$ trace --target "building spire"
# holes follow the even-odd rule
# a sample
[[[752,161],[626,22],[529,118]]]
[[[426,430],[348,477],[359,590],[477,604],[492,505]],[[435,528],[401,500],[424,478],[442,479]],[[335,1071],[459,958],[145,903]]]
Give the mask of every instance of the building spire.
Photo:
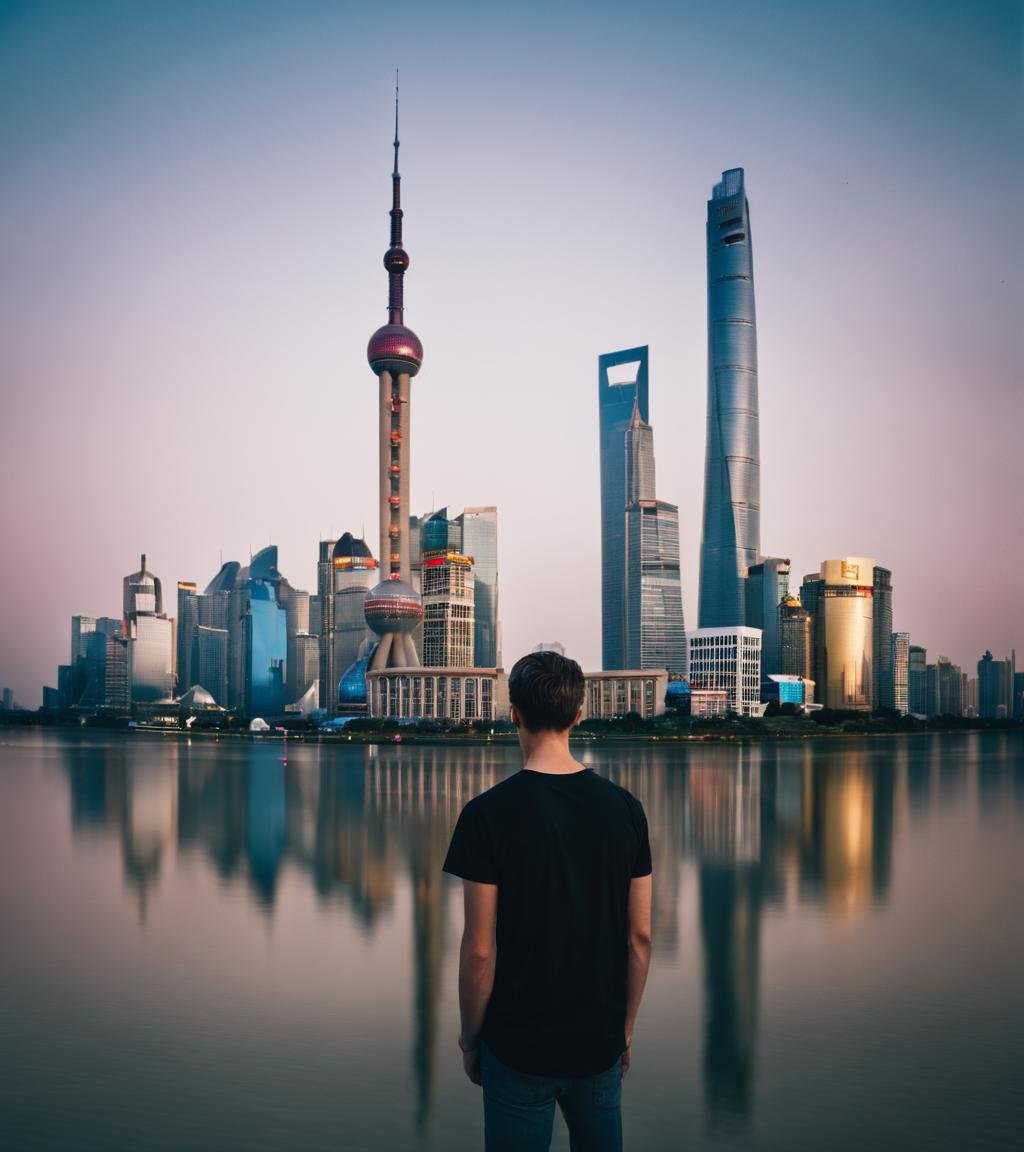
[[[399,171],[398,98],[399,100],[398,73],[396,68],[395,107],[394,165],[392,174],[393,194],[392,208],[390,212],[391,222],[390,247],[385,255],[384,262],[389,275],[389,324],[402,326],[404,313],[403,282],[404,273],[409,264],[409,258],[402,245],[402,222],[403,214],[400,204],[400,185],[401,179]]]
[[[393,179],[400,179],[398,162],[399,144],[398,122],[399,120],[399,97],[398,70],[396,67],[395,102],[395,125],[394,148],[394,158]]]

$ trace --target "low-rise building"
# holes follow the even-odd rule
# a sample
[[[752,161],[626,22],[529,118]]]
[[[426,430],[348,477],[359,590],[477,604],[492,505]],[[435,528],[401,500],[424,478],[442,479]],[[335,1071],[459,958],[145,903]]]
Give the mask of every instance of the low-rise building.
[[[728,710],[744,716],[755,716],[763,714],[764,708],[760,701],[761,661],[761,630],[742,626],[721,628],[704,628],[693,631],[689,637],[689,681],[694,692],[701,690],[724,691],[728,698]]]
[[[645,670],[613,670],[585,674],[584,717],[594,719],[610,719],[624,716],[629,713],[635,713],[647,720],[665,712],[669,674],[668,670]]]

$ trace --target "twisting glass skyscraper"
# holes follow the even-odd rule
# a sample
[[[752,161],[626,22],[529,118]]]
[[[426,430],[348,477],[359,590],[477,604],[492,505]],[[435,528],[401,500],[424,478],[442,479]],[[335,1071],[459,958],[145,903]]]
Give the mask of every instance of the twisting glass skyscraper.
[[[743,624],[745,616],[744,580],[747,568],[757,561],[760,544],[759,439],[756,328],[750,221],[742,168],[725,171],[708,204],[707,235],[708,291],[708,393],[706,459],[699,602],[699,626],[717,628]]]

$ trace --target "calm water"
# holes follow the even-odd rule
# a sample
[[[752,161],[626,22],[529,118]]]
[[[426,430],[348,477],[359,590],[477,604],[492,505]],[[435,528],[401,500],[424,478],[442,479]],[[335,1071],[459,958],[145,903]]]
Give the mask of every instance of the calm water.
[[[152,737],[7,733],[0,745],[0,1147],[15,1149],[473,1149],[482,1145],[479,1094],[463,1077],[456,1045],[460,888],[439,872],[451,828],[464,800],[519,767],[514,749],[290,746]],[[624,1099],[627,1147],[640,1149],[994,1149],[1019,1147],[1024,1131],[1024,738],[1001,733],[740,746],[592,748],[582,758],[639,794],[649,814],[655,857],[655,954]],[[559,1119],[554,1148],[568,1147]]]

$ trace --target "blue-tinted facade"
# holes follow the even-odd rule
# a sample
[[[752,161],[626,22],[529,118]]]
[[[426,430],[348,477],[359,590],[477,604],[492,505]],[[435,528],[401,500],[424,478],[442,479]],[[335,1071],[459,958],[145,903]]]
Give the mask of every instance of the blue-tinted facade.
[[[271,586],[259,580],[251,580],[247,587],[247,610],[244,619],[245,664],[244,671],[244,709],[248,715],[283,715],[285,704],[285,676],[287,652],[286,610],[277,603]]]
[[[649,422],[648,379],[648,347],[644,346],[599,356],[599,425],[602,571],[601,590],[602,634],[602,664],[605,671],[625,668],[625,645],[623,611],[624,584],[626,565],[626,529],[625,525],[626,483],[625,435],[630,424],[635,405],[643,422]],[[628,382],[610,383],[610,369],[635,364],[635,373]]]
[[[366,672],[376,646],[375,642],[366,646],[366,652],[350,665],[339,680],[338,689],[338,704],[342,709],[365,708],[367,701]]]
[[[666,708],[676,711],[685,715],[690,714],[692,702],[692,694],[689,682],[685,679],[670,680],[667,686],[665,697]]]
[[[807,686],[808,682],[800,677],[781,674],[776,674],[765,677],[762,682],[761,691],[761,701],[802,706],[807,702]]]
[[[474,601],[473,666],[484,668],[500,667],[501,663],[497,545],[497,508],[493,506],[467,507],[454,523],[459,526],[461,534],[457,550],[473,558]]]
[[[780,633],[780,606],[789,593],[791,566],[789,558],[766,557],[749,567],[745,583],[746,610],[746,626],[762,630],[762,675],[789,671],[782,667],[782,659]]]
[[[708,392],[706,458],[700,581],[699,624],[701,628],[734,627],[745,620],[744,578],[748,567],[757,561],[760,544],[759,426],[756,329],[750,221],[742,168],[725,171],[708,204],[707,233],[708,305]]]

